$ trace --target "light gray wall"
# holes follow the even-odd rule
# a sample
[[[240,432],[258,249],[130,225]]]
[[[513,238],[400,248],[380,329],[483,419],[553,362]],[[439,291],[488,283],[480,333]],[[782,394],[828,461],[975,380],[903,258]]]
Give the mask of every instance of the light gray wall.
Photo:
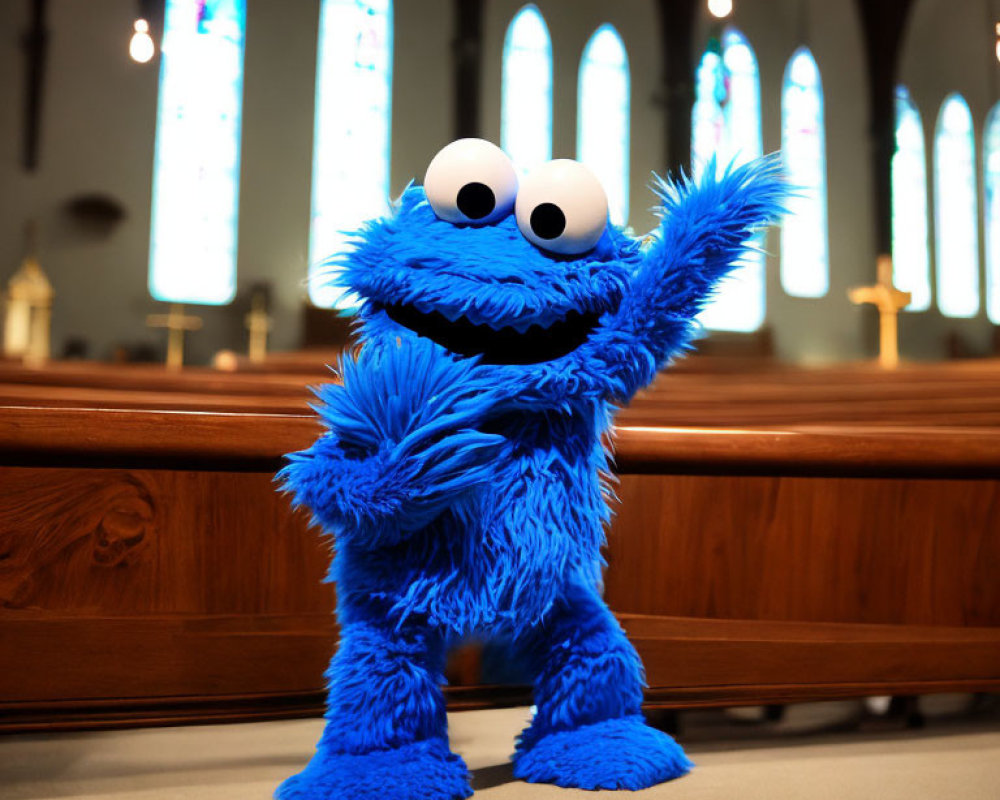
[[[57,355],[67,337],[80,336],[91,342],[91,355],[106,358],[114,344],[148,341],[161,347],[165,335],[145,328],[145,315],[159,308],[147,291],[150,206],[159,58],[142,66],[131,61],[126,50],[137,6],[133,0],[56,0],[49,3],[49,47],[46,67],[39,169],[29,174],[19,164],[24,70],[18,42],[27,24],[28,2],[0,3],[0,62],[6,79],[0,83],[0,104],[5,111],[0,136],[0,274],[5,279],[20,263],[24,220],[37,217],[41,225],[41,261],[54,285],[53,345]],[[241,290],[262,278],[274,285],[275,346],[290,347],[297,343],[308,227],[317,0],[297,0],[291,3],[251,2],[248,14],[238,252],[238,284]],[[220,347],[246,348],[241,314],[228,307],[190,307],[205,320],[205,329],[189,338],[189,360],[205,363]],[[93,192],[109,195],[125,206],[127,217],[106,239],[80,235],[61,209],[71,196]]]
[[[553,158],[575,158],[577,137],[577,86],[580,61],[587,42],[602,23],[612,23],[622,38],[628,54],[631,80],[630,115],[630,139],[629,224],[640,235],[654,227],[656,221],[650,210],[654,199],[648,187],[653,172],[663,173],[664,131],[664,114],[656,99],[660,73],[660,40],[655,5],[651,0],[622,0],[612,3],[595,0],[539,0],[535,4],[545,19],[552,41],[553,65]],[[482,91],[483,137],[500,143],[501,71],[502,50],[506,30],[514,16],[526,3],[516,0],[487,0],[484,24],[484,50]]]
[[[150,206],[159,58],[143,66],[130,61],[127,47],[137,6],[134,0],[51,0],[48,13],[49,51],[46,67],[40,166],[34,173],[23,170],[20,159],[25,69],[19,41],[28,24],[28,1],[6,0],[0,4],[0,227],[0,281],[6,282],[22,259],[24,222],[37,217],[42,228],[41,261],[54,285],[53,346],[57,354],[68,337],[80,336],[91,342],[91,355],[104,358],[116,344],[146,342],[162,347],[165,334],[145,328],[145,314],[160,310],[147,291]],[[245,351],[247,337],[242,325],[246,288],[263,279],[273,284],[274,347],[285,350],[299,345],[307,260],[318,0],[248,0],[238,245],[238,295],[235,307],[188,307],[205,320],[205,329],[188,337],[188,360],[204,364],[222,347]],[[451,129],[450,8],[449,0],[398,0],[396,12],[391,190],[396,195],[412,177],[421,177],[429,159],[449,138]],[[82,237],[60,208],[72,196],[94,192],[113,196],[127,209],[127,217],[107,238]]]
[[[28,174],[20,165],[24,70],[20,39],[27,24],[28,2],[0,2],[0,197],[0,280],[6,280],[21,260],[23,222],[36,216],[43,225],[42,262],[56,287],[53,340],[57,351],[69,335],[87,337],[96,356],[106,356],[114,343],[163,340],[162,333],[145,329],[145,315],[158,307],[146,291],[151,183],[159,60],[137,66],[126,55],[135,0],[49,0],[50,43],[43,114],[40,169]],[[816,301],[791,298],[781,288],[776,255],[768,259],[768,319],[781,357],[807,362],[855,359],[875,352],[874,312],[848,304],[846,288],[873,280],[875,260],[865,64],[860,25],[852,3],[805,0],[741,0],[733,21],[749,38],[761,65],[764,149],[780,147],[780,88],[787,59],[804,40],[820,65],[826,101],[831,282],[829,295]],[[238,279],[241,290],[262,279],[274,285],[275,347],[295,347],[299,340],[307,251],[318,0],[249,0],[241,177]],[[625,40],[632,69],[630,223],[640,233],[652,226],[648,174],[662,170],[664,115],[657,101],[661,57],[654,0],[537,0],[552,35],[554,60],[554,156],[575,156],[577,68],[586,40],[602,22],[612,22]],[[451,0],[395,0],[391,189],[397,195],[411,178],[420,179],[429,160],[452,133]],[[951,90],[961,91],[972,107],[979,134],[996,92],[997,76],[985,6],[975,1],[917,0],[904,48],[901,73],[922,112],[929,140],[940,101]],[[481,120],[484,137],[499,141],[500,58],[506,26],[523,3],[518,0],[488,0],[485,6]],[[947,331],[957,330],[974,347],[985,348],[993,329],[982,314],[975,320],[948,320],[932,312],[903,318],[903,355],[913,358],[940,356]],[[59,209],[68,198],[84,192],[105,192],[127,208],[128,218],[106,239],[82,236]],[[190,338],[192,360],[205,362],[219,348],[245,349],[241,307],[197,308],[207,327]],[[699,57],[712,23],[700,18],[693,50]],[[770,236],[769,251],[779,253],[778,236]]]
[[[28,218],[38,218],[41,228],[41,262],[55,285],[54,345],[57,349],[67,335],[80,334],[100,344],[143,337],[144,313],[154,307],[146,292],[150,183],[156,103],[156,66],[137,67],[126,52],[135,5],[127,0],[97,0],[93,3],[51,2],[49,43],[41,124],[40,168],[31,174],[21,168],[22,107],[26,81],[20,39],[28,21],[28,2],[0,3],[0,108],[3,114],[0,142],[0,270],[3,280],[16,268],[22,256],[24,223]],[[126,207],[128,216],[108,240],[84,236],[68,225],[59,207],[72,196],[90,191],[111,195]]]
[[[393,197],[397,196],[411,180],[422,181],[427,166],[437,151],[453,139],[453,80],[451,54],[453,31],[451,0],[394,0],[395,13],[391,175],[391,191]]]
[[[899,81],[908,87],[923,121],[927,162],[932,305],[928,311],[902,314],[900,324],[902,347],[931,358],[946,356],[945,342],[949,334],[957,335],[971,352],[986,353],[991,351],[994,328],[985,314],[985,242],[983,236],[984,209],[982,155],[983,133],[987,115],[997,100],[1000,70],[995,53],[994,15],[987,0],[956,2],[952,0],[917,0],[912,11],[900,62]],[[980,312],[970,320],[942,317],[936,306],[936,271],[934,213],[933,138],[941,103],[950,92],[959,92],[969,104],[973,119],[976,149],[980,232]]]
[[[808,45],[819,67],[824,92],[826,129],[830,286],[826,297],[814,299],[792,298],[782,289],[779,269],[780,233],[772,231],[767,240],[767,324],[773,331],[777,353],[784,359],[804,363],[820,363],[859,358],[874,352],[875,331],[866,325],[866,311],[848,303],[847,288],[875,280],[875,254],[868,126],[866,65],[861,29],[853,3],[818,0],[759,0],[736,3],[731,23],[747,37],[756,54],[760,71],[763,141],[765,153],[781,149],[781,88],[787,63],[799,45]],[[699,60],[710,34],[720,26],[704,9],[698,22],[694,51]]]

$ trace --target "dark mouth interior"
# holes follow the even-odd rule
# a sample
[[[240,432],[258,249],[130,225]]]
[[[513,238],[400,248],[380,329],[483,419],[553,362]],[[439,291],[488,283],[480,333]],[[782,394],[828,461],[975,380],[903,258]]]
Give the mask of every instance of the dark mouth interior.
[[[495,329],[487,325],[475,325],[463,316],[453,322],[439,312],[423,313],[406,303],[381,306],[392,320],[424,337],[431,339],[451,352],[464,356],[480,355],[484,364],[531,364],[554,360],[571,352],[583,343],[597,324],[598,314],[572,311],[546,328],[534,324],[522,334],[509,326]]]

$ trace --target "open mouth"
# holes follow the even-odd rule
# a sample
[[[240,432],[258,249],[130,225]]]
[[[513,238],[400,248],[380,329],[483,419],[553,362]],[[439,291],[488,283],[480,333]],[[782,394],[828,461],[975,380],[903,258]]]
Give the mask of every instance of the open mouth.
[[[572,311],[545,328],[535,324],[522,333],[509,326],[496,329],[484,324],[474,324],[464,316],[452,322],[439,312],[424,313],[407,304],[390,304],[381,307],[393,321],[438,344],[453,353],[464,356],[482,356],[481,362],[491,364],[532,364],[554,360],[570,353],[584,343],[597,324],[599,315],[591,312],[584,313]]]

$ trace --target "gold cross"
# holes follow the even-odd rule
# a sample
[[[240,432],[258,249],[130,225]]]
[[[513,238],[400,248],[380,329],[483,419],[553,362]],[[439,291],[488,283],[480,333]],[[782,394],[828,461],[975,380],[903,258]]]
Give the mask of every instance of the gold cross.
[[[272,321],[267,312],[265,293],[259,291],[252,294],[251,305],[251,311],[245,316],[245,325],[249,332],[248,355],[251,363],[261,363],[266,359],[268,333],[272,326]]]
[[[183,366],[184,348],[184,332],[197,330],[202,327],[202,318],[184,315],[184,305],[176,303],[171,305],[169,314],[148,314],[146,324],[150,327],[163,327],[168,329],[168,343],[166,364],[169,369],[179,369]]]
[[[895,369],[899,363],[898,340],[898,312],[912,300],[911,293],[896,289],[892,280],[893,267],[891,256],[884,254],[879,256],[877,264],[878,279],[875,285],[850,289],[848,293],[849,299],[856,304],[873,304],[879,309],[879,365],[886,369]]]

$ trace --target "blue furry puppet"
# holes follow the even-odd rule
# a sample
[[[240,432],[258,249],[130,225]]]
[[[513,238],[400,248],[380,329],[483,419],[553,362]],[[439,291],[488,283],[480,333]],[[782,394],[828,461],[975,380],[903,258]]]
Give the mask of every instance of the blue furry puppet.
[[[717,173],[713,163],[699,182],[659,183],[662,223],[645,244],[609,224],[606,195],[592,173],[577,162],[557,159],[519,181],[507,155],[483,140],[463,139],[446,146],[429,166],[423,187],[407,187],[390,216],[363,226],[342,265],[341,281],[360,297],[361,354],[342,360],[343,384],[322,386],[318,411],[329,430],[310,449],[293,455],[279,478],[336,540],[330,578],[336,582],[341,642],[328,670],[329,694],[326,728],[309,766],[279,787],[276,797],[342,800],[450,800],[471,795],[467,766],[449,748],[441,673],[448,644],[473,633],[507,639],[532,672],[537,713],[516,744],[513,773],[524,780],[570,787],[639,789],[682,775],[692,766],[671,737],[645,725],[640,710],[644,680],[641,661],[599,594],[604,529],[609,520],[606,439],[615,403],[624,403],[689,343],[694,319],[718,282],[740,258],[750,237],[778,216],[785,190],[774,158]]]

